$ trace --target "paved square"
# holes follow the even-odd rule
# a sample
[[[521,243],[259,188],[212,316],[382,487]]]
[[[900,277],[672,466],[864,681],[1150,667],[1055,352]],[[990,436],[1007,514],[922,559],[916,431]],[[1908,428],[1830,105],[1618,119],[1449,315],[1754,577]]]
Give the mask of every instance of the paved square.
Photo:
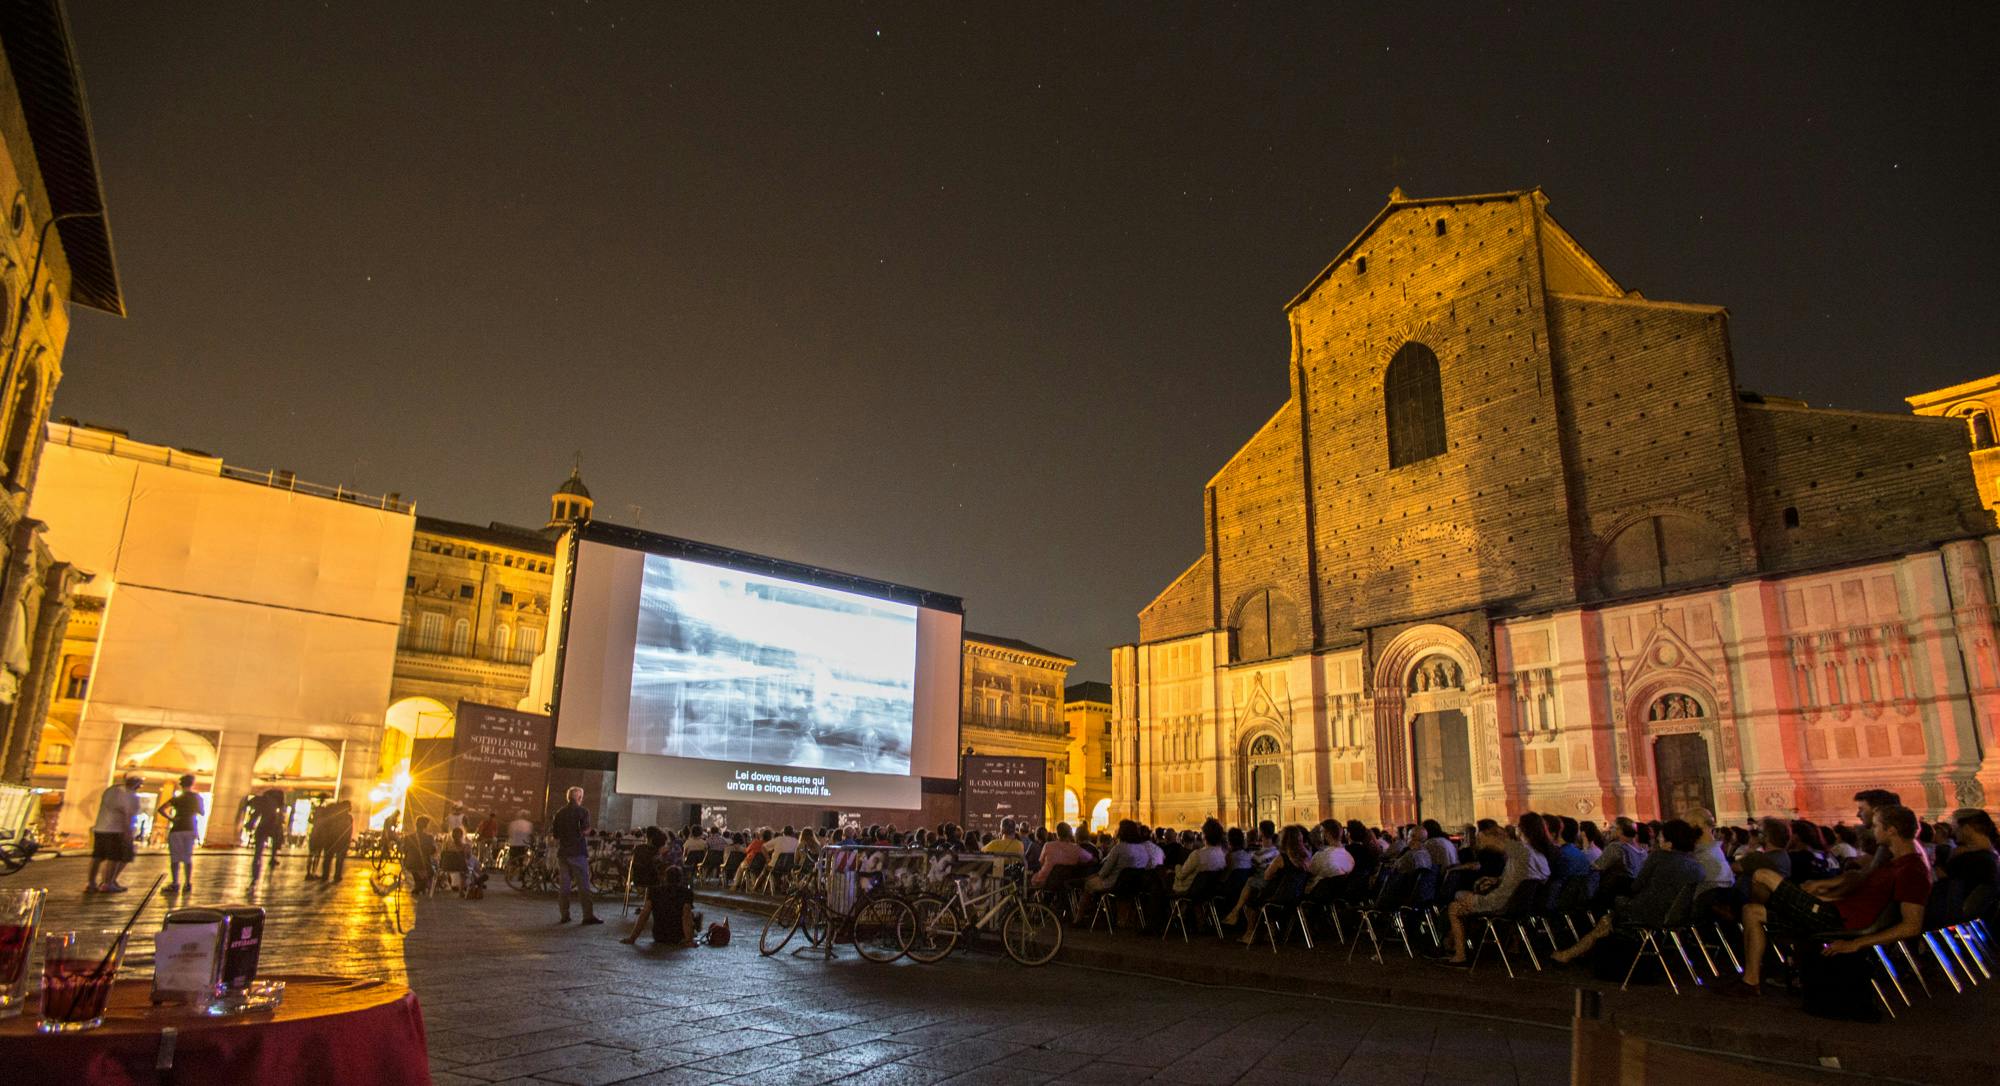
[[[622,946],[617,902],[604,906],[602,927],[556,926],[554,901],[497,888],[485,900],[376,898],[354,866],[335,887],[302,881],[303,861],[289,859],[265,887],[246,895],[247,854],[206,852],[197,859],[198,903],[248,899],[269,909],[263,969],[374,976],[408,983],[422,1000],[435,1079],[442,1086],[481,1083],[783,1084],[787,1086],[1089,1083],[1269,1084],[1486,1082],[1541,1086],[1568,1080],[1568,1037],[1564,1030],[1499,1024],[1466,1017],[1193,985],[1059,965],[1029,971],[988,953],[961,954],[937,965],[867,963],[847,947],[833,960],[756,952],[761,917],[729,913],[737,939],[725,949],[655,950]],[[135,892],[107,897],[81,894],[84,863],[72,858],[39,861],[6,884],[50,887],[49,926],[118,924],[165,861],[147,854],[124,877]],[[156,899],[136,930],[150,933],[167,904]],[[144,945],[135,948],[131,969],[149,970]]]

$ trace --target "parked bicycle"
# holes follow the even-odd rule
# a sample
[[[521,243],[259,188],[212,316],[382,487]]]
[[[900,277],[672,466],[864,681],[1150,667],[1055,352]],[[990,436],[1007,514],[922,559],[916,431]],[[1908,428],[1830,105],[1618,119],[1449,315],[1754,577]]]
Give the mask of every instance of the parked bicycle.
[[[866,873],[850,871],[826,872],[824,863],[815,866],[814,873],[793,879],[793,888],[767,919],[759,941],[760,954],[773,956],[790,944],[795,935],[803,934],[807,944],[794,953],[817,949],[830,959],[838,942],[851,942],[862,957],[876,963],[894,962],[909,950],[917,927],[917,916],[909,903]],[[868,889],[854,893],[851,905],[842,911],[830,903],[826,885],[839,887],[851,877],[857,887],[862,880],[872,883]]]
[[[1024,896],[1025,869],[1010,864],[1013,869],[991,879],[987,888],[975,893],[972,889],[976,876],[966,873],[951,874],[952,891],[949,896],[925,894],[911,902],[917,918],[917,928],[907,952],[914,961],[931,964],[945,959],[968,933],[998,928],[1006,955],[1025,966],[1040,966],[1052,960],[1060,950],[1063,934],[1060,919],[1051,907]]]
[[[24,868],[39,849],[39,843],[30,835],[24,834],[18,838],[0,841],[0,875],[10,875]]]
[[[508,886],[518,892],[553,891],[557,886],[557,879],[549,864],[545,847],[539,844],[529,847],[518,860],[510,857],[503,870],[503,877]]]

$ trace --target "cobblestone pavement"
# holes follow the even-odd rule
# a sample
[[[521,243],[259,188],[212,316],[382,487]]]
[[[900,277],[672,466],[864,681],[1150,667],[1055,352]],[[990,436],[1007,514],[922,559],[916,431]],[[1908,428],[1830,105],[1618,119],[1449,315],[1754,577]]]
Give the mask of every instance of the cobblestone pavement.
[[[762,918],[730,913],[737,939],[726,949],[652,950],[621,945],[616,901],[602,909],[607,925],[557,926],[553,900],[498,888],[484,900],[376,898],[355,868],[334,888],[302,881],[302,863],[288,860],[262,890],[246,895],[247,853],[203,853],[192,901],[250,900],[269,909],[264,971],[378,976],[414,987],[424,1008],[435,1080],[441,1086],[486,1083],[784,1084],[788,1086],[955,1083],[1391,1084],[1396,1083],[1548,1084],[1568,1081],[1568,1036],[1564,1030],[1232,989],[1211,988],[1056,965],[1028,971],[990,953],[960,954],[939,965],[867,963],[846,948],[835,958],[758,955],[755,943]],[[82,859],[43,860],[0,884],[49,886],[48,927],[121,923],[165,858],[143,855],[123,879],[134,892],[106,897],[82,895]],[[150,932],[167,903],[155,900],[135,931]],[[133,970],[147,971],[145,955],[134,955]]]

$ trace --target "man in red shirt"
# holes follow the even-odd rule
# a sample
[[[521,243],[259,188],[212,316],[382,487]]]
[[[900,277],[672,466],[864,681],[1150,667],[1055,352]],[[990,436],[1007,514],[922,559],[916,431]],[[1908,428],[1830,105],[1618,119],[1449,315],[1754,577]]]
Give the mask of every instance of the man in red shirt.
[[[1917,846],[1918,818],[1907,806],[1878,806],[1871,813],[1878,840],[1889,852],[1890,859],[1854,879],[1830,879],[1793,885],[1766,868],[1754,873],[1751,889],[1752,900],[1742,910],[1745,946],[1744,972],[1736,993],[1758,995],[1768,930],[1809,936],[1841,931],[1856,931],[1872,927],[1893,904],[1897,907],[1898,922],[1874,934],[1828,942],[1823,949],[1826,954],[1844,954],[1917,936],[1922,932],[1924,912],[1931,887],[1931,870],[1924,852]]]

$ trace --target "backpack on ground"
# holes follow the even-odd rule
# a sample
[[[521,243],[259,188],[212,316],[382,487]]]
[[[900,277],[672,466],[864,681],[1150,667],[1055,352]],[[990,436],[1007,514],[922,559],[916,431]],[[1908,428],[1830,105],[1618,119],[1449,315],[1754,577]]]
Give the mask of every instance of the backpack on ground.
[[[711,923],[701,941],[708,946],[717,948],[726,947],[730,942],[731,934],[728,920],[726,918],[718,922]]]

